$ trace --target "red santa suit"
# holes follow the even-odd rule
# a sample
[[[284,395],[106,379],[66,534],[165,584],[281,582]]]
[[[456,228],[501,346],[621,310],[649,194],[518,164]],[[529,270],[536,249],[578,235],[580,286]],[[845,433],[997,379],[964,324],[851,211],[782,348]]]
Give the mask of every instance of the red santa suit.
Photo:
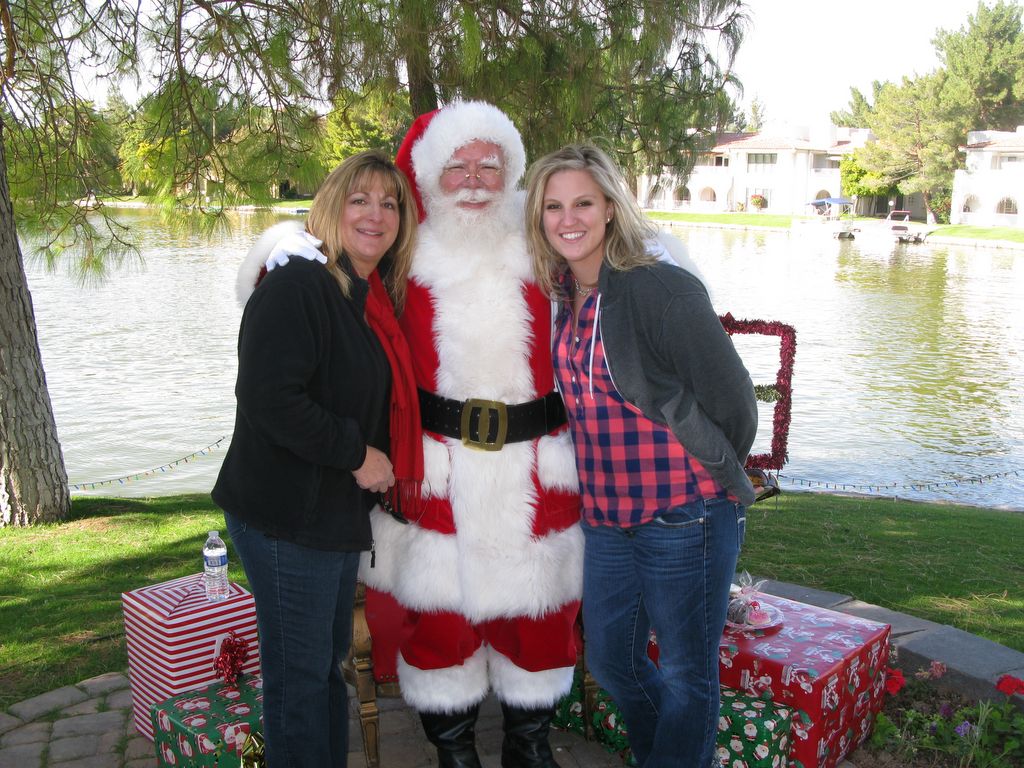
[[[520,440],[524,427],[535,420],[554,384],[550,351],[551,303],[532,282],[531,262],[525,240],[521,192],[514,191],[525,169],[525,153],[517,130],[500,110],[481,102],[460,102],[415,123],[398,157],[421,197],[427,217],[419,230],[402,324],[411,348],[418,387],[430,394],[424,402],[424,477],[420,518],[405,525],[378,509],[371,514],[376,551],[374,568],[365,557],[360,575],[369,587],[389,592],[409,611],[411,628],[400,649],[397,671],[404,698],[420,712],[452,712],[475,705],[492,689],[503,702],[522,707],[548,707],[569,690],[576,658],[574,627],[582,586],[582,536],[579,527],[578,481],[570,438],[563,425]],[[505,153],[505,192],[481,214],[462,214],[444,203],[438,180],[455,150],[475,140],[497,143]],[[449,429],[440,429],[429,417],[433,406],[447,412]]]

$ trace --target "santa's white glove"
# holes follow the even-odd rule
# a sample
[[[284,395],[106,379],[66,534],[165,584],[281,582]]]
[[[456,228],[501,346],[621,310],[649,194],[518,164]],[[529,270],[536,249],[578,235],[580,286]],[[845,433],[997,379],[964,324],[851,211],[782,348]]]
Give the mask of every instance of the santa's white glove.
[[[286,234],[274,245],[265,264],[267,271],[272,271],[276,266],[285,266],[292,257],[300,257],[325,264],[328,259],[318,250],[323,241],[304,231],[297,231]]]

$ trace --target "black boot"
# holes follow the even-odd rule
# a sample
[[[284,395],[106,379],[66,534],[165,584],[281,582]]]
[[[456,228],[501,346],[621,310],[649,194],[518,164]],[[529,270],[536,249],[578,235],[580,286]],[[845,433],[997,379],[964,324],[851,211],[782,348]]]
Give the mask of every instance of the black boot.
[[[428,739],[437,749],[440,768],[481,768],[481,764],[475,748],[475,726],[479,709],[478,705],[467,710],[450,714],[440,713],[419,712],[425,733]]]
[[[502,747],[501,768],[558,768],[558,764],[554,760],[548,739],[549,728],[554,711],[552,707],[533,709],[526,709],[502,703],[502,709],[504,717],[504,738]]]

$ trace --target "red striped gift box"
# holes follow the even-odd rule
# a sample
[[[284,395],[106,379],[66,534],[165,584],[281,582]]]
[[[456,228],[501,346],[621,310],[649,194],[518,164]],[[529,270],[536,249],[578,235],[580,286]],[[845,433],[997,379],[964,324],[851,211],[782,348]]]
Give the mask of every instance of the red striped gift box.
[[[153,738],[150,710],[152,705],[182,693],[208,686],[217,680],[214,664],[222,639],[232,632],[249,642],[249,656],[241,671],[253,675],[260,675],[255,607],[251,593],[234,583],[230,584],[229,598],[219,602],[206,601],[203,574],[199,573],[159,584],[143,587],[122,594],[133,708],[136,729],[147,738]]]

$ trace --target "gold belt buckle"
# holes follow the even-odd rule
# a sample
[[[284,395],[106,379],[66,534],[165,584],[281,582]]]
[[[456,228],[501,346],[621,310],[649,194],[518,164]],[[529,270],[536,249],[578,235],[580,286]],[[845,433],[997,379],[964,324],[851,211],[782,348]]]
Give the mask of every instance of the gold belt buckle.
[[[463,405],[461,416],[461,439],[463,444],[469,447],[487,451],[496,451],[501,450],[505,443],[508,427],[507,407],[503,402],[479,399],[467,399]],[[474,410],[479,410],[478,433],[480,439],[475,440],[470,437],[471,418]],[[493,411],[498,420],[496,437],[493,442],[487,440]]]

